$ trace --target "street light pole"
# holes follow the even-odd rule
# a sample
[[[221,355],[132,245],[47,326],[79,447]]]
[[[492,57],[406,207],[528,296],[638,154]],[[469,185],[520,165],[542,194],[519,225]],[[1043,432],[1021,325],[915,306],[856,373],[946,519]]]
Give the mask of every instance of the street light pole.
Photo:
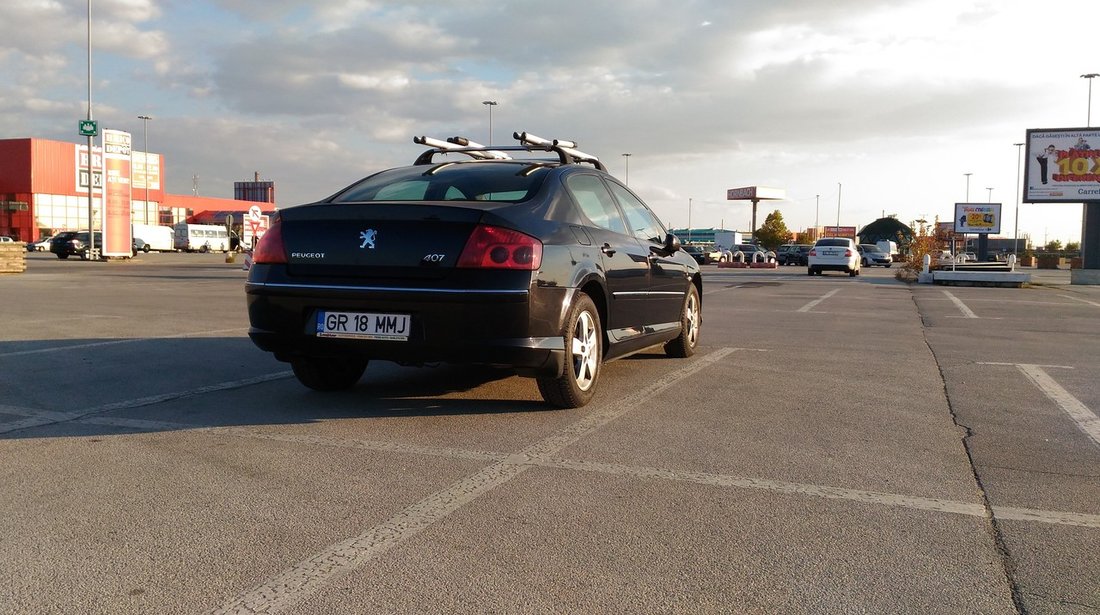
[[[1018,250],[1018,224],[1020,204],[1021,174],[1021,148],[1025,143],[1014,143],[1013,145],[1017,147],[1017,172],[1015,217],[1013,254],[1016,254]]]
[[[993,189],[992,187],[987,187],[988,194],[987,203],[991,203],[991,196]]]
[[[966,185],[965,202],[969,202],[969,196],[970,176],[973,174],[969,172],[964,174],[966,178]]]
[[[814,196],[816,200],[815,205],[815,220],[814,237],[814,241],[820,238],[818,235],[820,228],[819,217],[820,195],[818,194]]]
[[[143,133],[144,137],[143,156],[143,174],[145,190],[145,218],[146,224],[152,224],[149,220],[149,175],[148,170],[149,162],[147,122],[152,119],[149,115],[139,115],[137,118],[143,120]]]
[[[692,213],[692,198],[689,197],[688,225],[688,243],[690,244],[692,240],[691,211]]]
[[[482,104],[487,106],[489,110],[489,134],[488,145],[491,146],[492,144],[492,108],[498,104],[496,101],[485,100]]]
[[[93,208],[93,137],[90,133],[87,139],[88,171],[88,210],[89,244],[88,258],[91,258],[95,251],[94,221]],[[92,69],[91,46],[91,0],[87,0],[87,79],[88,83],[87,106],[87,119],[90,123],[93,119],[92,100]]]
[[[841,205],[841,198],[842,184],[838,182],[838,194],[837,215],[837,219],[835,231],[837,236],[839,237],[840,217]]]
[[[625,159],[626,168],[625,173],[625,182],[628,187],[629,185],[629,159],[631,155],[630,153],[624,153],[620,155],[622,155]]]
[[[1088,79],[1088,105],[1087,122],[1086,126],[1091,128],[1091,88],[1092,80],[1097,77],[1100,77],[1100,74],[1097,73],[1081,74],[1080,77],[1083,78]]]

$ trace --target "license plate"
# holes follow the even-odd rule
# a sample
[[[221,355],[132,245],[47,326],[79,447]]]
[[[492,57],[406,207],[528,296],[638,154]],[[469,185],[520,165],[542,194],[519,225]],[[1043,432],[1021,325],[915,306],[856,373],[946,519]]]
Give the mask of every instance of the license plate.
[[[411,316],[404,314],[392,314],[318,311],[315,331],[318,337],[346,338],[401,341],[408,341]]]

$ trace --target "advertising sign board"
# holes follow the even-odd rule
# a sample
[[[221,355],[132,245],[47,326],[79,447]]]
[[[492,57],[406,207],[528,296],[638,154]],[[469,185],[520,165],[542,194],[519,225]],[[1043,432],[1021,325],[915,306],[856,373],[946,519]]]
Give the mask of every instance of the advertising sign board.
[[[785,198],[785,190],[778,188],[774,188],[759,186],[750,186],[746,187],[727,189],[727,200],[781,200]]]
[[[89,181],[88,175],[89,171],[89,161],[87,145],[74,144],[76,154],[74,172],[76,192],[87,194]],[[91,161],[92,182],[95,196],[102,191],[103,184],[103,153],[101,148],[93,146],[93,151]]]
[[[110,257],[130,257],[132,253],[131,200],[131,134],[122,131],[106,129],[102,131],[105,180],[105,206],[101,208],[101,227],[103,231],[103,244],[101,254]]]
[[[823,237],[835,237],[848,238],[856,240],[857,227],[851,226],[825,226],[823,229]]]
[[[953,229],[955,233],[968,234],[995,234],[1000,233],[1002,203],[956,203]]]
[[[1100,132],[1098,128],[1073,128],[1069,129],[1029,129],[1026,133],[1026,150],[1023,203],[1079,203],[1087,201],[1100,201],[1100,148]]]

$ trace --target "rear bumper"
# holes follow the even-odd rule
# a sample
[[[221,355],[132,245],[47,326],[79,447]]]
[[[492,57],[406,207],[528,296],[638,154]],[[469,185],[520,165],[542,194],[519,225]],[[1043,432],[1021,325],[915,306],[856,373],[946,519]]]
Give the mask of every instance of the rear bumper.
[[[847,272],[855,270],[858,266],[858,262],[837,262],[833,261],[831,262],[809,261],[808,267],[814,270],[825,271],[842,271]]]
[[[572,290],[558,287],[517,290],[457,290],[334,286],[328,287],[250,282],[245,289],[251,327],[248,335],[259,348],[274,353],[277,359],[288,362],[297,356],[352,356],[410,364],[442,362],[492,365],[513,368],[522,376],[560,375],[565,358],[564,338],[560,335],[562,312]],[[323,338],[315,336],[317,312],[326,310],[410,315],[409,340],[395,341]]]

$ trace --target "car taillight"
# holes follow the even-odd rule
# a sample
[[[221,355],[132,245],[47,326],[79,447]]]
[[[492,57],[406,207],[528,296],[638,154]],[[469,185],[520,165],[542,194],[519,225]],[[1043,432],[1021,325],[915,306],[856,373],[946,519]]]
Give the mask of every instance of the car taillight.
[[[847,257],[851,257],[852,255],[852,251],[849,249],[847,249],[845,253],[846,258]]]
[[[493,268],[527,270],[537,270],[541,265],[543,245],[539,240],[523,233],[505,228],[483,225],[478,225],[473,230],[457,262],[457,268]]]
[[[816,256],[816,251],[815,249],[811,249],[808,254],[810,256]]]
[[[253,262],[258,264],[262,263],[271,264],[284,264],[288,262],[284,243],[281,231],[281,222],[276,219],[260,239],[255,248],[253,254]]]

